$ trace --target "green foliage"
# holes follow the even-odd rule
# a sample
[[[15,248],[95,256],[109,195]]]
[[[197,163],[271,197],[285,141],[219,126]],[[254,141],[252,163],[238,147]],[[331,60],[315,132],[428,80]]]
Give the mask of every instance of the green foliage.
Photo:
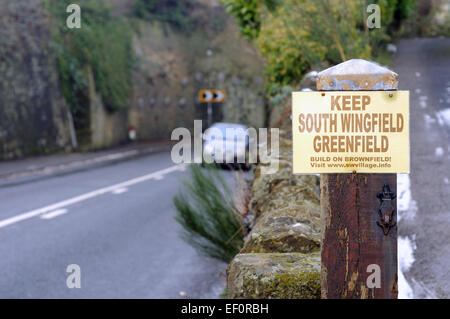
[[[87,78],[86,69],[91,68],[94,77],[96,89],[100,95],[105,106],[110,110],[117,110],[124,107],[128,104],[130,93],[131,66],[133,61],[131,45],[131,28],[125,19],[118,17],[112,16],[110,9],[104,1],[94,0],[79,1],[81,9],[81,28],[68,29],[66,25],[67,14],[66,7],[73,1],[67,0],[46,0],[46,7],[53,16],[53,37],[57,51],[57,58],[63,93],[75,116],[87,111]]]
[[[309,69],[320,65],[324,62],[334,64],[353,57],[370,58],[371,51],[367,40],[358,29],[358,25],[362,25],[362,18],[361,11],[363,7],[362,1],[340,1],[318,0],[314,2],[308,1],[284,0],[272,14],[268,15],[261,29],[260,36],[255,42],[258,46],[262,54],[267,59],[267,70],[269,81],[278,83],[282,85],[298,82]]]
[[[413,0],[398,0],[398,2],[395,8],[394,18],[395,18],[401,21],[407,19],[412,16],[415,8],[415,1]]]
[[[188,12],[192,4],[192,0],[138,0],[135,4],[133,12],[136,17],[147,20],[157,20],[169,23],[179,29],[188,30],[192,27]]]
[[[381,20],[382,26],[387,27],[387,32],[393,34],[395,30],[399,27],[399,23],[403,20],[409,18],[412,14],[414,10],[415,6],[415,0],[366,0],[366,5],[373,3],[379,5],[381,10]]]
[[[224,0],[223,2],[225,6],[228,13],[235,17],[239,26],[241,35],[251,40],[257,38],[259,34],[260,30],[261,22],[259,14],[259,8],[260,4],[258,0]]]
[[[239,252],[243,244],[244,229],[242,219],[233,201],[232,193],[217,168],[209,166],[203,169],[196,165],[191,165],[190,169],[191,175],[191,181],[185,183],[185,191],[177,195],[174,199],[174,203],[177,210],[176,220],[181,224],[184,230],[183,234],[183,238],[202,253],[215,258],[228,262]]]
[[[226,299],[228,298],[228,294],[226,286],[223,291],[219,296],[221,298]]]
[[[379,0],[375,1],[357,0],[274,0],[270,1],[256,0],[222,0],[228,12],[235,17],[239,25],[241,34],[254,41],[267,63],[266,69],[268,82],[282,85],[298,83],[306,72],[313,68],[318,68],[338,63],[353,58],[374,59],[378,53],[380,47],[387,42],[397,29],[401,21],[410,15],[414,4],[414,0]],[[368,4],[374,2],[380,5],[382,28],[369,30],[366,25],[367,14],[366,9]]]
[[[403,21],[407,18],[411,16],[415,5],[414,0],[366,0],[366,5],[373,3],[380,6],[381,16],[380,22],[382,28],[375,28],[370,30],[366,30],[366,35],[370,40],[370,44],[376,54],[381,53],[379,49],[384,44],[391,40],[395,35],[399,29]],[[366,16],[369,13],[365,13]]]
[[[261,24],[260,10],[262,6],[270,11],[274,11],[280,1],[281,0],[222,0],[223,5],[225,6],[228,13],[236,18],[237,22],[239,26],[241,35],[245,37],[250,40],[256,39],[259,35]]]

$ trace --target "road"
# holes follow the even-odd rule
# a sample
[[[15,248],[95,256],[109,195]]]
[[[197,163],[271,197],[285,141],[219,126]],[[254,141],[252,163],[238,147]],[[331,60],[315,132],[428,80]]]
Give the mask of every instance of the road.
[[[171,200],[179,190],[183,179],[187,178],[189,172],[171,162],[169,152],[162,152],[112,165],[0,188],[0,298],[180,298],[185,293],[188,298],[217,298],[225,287],[224,278],[226,264],[200,255],[179,238],[180,227],[174,220],[175,210]],[[68,275],[66,269],[69,264],[79,265],[81,272],[81,288],[67,288],[66,281]]]
[[[400,89],[410,90],[411,128],[411,174],[407,176],[399,176],[399,182],[403,184],[403,204],[399,206],[399,244],[400,266],[405,274],[407,285],[402,287],[400,279],[399,291],[404,297],[425,298],[450,298],[450,139],[450,39],[415,39],[403,40],[398,43],[398,51],[393,61],[393,70],[400,74],[399,83]]]

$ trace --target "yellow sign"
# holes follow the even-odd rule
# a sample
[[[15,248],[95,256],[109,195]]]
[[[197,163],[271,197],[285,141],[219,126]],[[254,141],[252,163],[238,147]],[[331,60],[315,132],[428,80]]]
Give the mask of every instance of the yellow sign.
[[[217,103],[224,102],[226,98],[226,91],[222,90],[200,90],[199,93],[199,98],[200,102],[205,103],[209,102],[210,103]]]
[[[321,92],[294,92],[292,104],[293,158],[293,172],[306,174],[317,173],[409,173],[409,91],[323,91]]]

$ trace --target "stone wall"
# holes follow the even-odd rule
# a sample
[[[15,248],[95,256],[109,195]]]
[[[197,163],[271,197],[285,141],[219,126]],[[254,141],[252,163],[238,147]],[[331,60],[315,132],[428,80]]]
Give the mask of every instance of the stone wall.
[[[10,159],[32,154],[40,154],[64,150],[70,145],[70,136],[66,106],[58,82],[58,75],[56,69],[56,63],[50,43],[50,30],[48,20],[39,0],[0,0],[0,159]]]
[[[117,145],[126,142],[128,138],[128,115],[129,111],[127,108],[112,112],[108,111],[104,106],[100,97],[96,91],[94,78],[91,70],[89,67],[86,72],[87,74],[89,95],[89,110],[90,112],[89,116],[90,124],[90,144],[88,148],[97,149]]]
[[[239,37],[237,27],[233,20],[217,2],[198,0],[191,15],[194,22],[192,30],[179,30],[159,21],[135,21],[137,31],[133,37],[133,46],[136,62],[132,75],[132,95],[129,106],[124,112],[110,113],[102,107],[98,97],[91,95],[91,120],[92,147],[99,148],[127,141],[127,133],[130,126],[135,127],[138,140],[168,140],[174,128],[179,127],[193,128],[194,119],[203,119],[206,127],[206,104],[199,103],[198,94],[199,89],[221,89],[227,92],[226,102],[213,105],[214,120],[241,123],[258,128],[264,126],[266,115],[264,92],[264,63],[257,51],[250,43]],[[119,13],[129,13],[133,0],[115,0],[110,3],[117,7]]]
[[[129,126],[135,127],[138,140],[169,140],[173,129],[177,127],[192,128],[194,119],[206,119],[206,105],[198,102],[198,90],[203,89],[222,89],[227,91],[226,102],[214,106],[214,120],[219,121],[237,122],[258,128],[264,126],[266,112],[264,94],[264,62],[252,45],[238,35],[238,29],[234,21],[216,1],[195,0],[191,17],[194,22],[192,30],[180,30],[158,21],[142,21],[130,17],[135,0],[106,0],[113,6],[115,14],[129,16],[133,21],[133,48],[136,58],[132,72],[132,91],[130,101],[121,111],[111,112],[104,107],[89,69],[85,70],[89,79],[88,123],[77,134],[83,150],[103,148],[127,142]],[[0,159],[14,158],[58,151],[70,150],[70,135],[66,104],[59,87],[55,53],[50,36],[49,20],[40,0],[0,0]]]
[[[321,242],[320,225],[319,177],[312,175],[292,175],[292,135],[290,114],[291,104],[291,96],[287,94],[283,103],[279,106],[273,107],[270,118],[271,126],[280,128],[280,152],[279,169],[277,173],[269,175],[260,175],[261,163],[257,166],[252,184],[251,197],[249,208],[253,217],[251,225],[251,230],[247,236],[241,252],[236,256],[227,269],[227,292],[229,298],[300,298],[305,299],[320,298],[320,246]],[[314,77],[315,73],[311,73],[302,82],[299,89],[314,88],[315,84]]]
[[[140,22],[139,27],[140,31],[134,38],[134,49],[139,61],[138,69],[133,73],[133,97],[130,113],[130,124],[135,127],[139,138],[169,138],[172,130],[180,126],[192,128],[194,119],[206,119],[206,104],[199,103],[198,94],[199,89],[221,89],[227,92],[226,102],[213,105],[214,120],[241,123],[258,128],[264,126],[266,112],[264,95],[263,60],[252,45],[238,36],[238,30],[234,22],[220,6],[210,6],[202,5],[191,14],[197,18],[195,28],[187,33],[174,30],[159,22]]]

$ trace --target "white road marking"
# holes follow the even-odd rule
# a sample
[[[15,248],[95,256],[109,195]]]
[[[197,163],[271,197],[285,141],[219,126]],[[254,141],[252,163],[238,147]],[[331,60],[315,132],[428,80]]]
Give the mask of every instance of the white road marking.
[[[116,195],[124,193],[128,191],[128,189],[126,188],[119,188],[112,191],[112,193]]]
[[[99,189],[65,200],[56,203],[51,205],[17,215],[0,221],[0,228],[2,228],[15,223],[43,214],[72,205],[79,202],[116,190],[116,189],[125,188],[132,185],[144,182],[151,179],[155,179],[159,176],[167,174],[175,171],[179,171],[184,169],[184,165],[176,165],[171,167],[152,173],[139,177],[117,184]]]
[[[40,216],[40,218],[45,219],[51,219],[53,218],[67,213],[69,211],[66,209],[59,209],[45,214]]]

